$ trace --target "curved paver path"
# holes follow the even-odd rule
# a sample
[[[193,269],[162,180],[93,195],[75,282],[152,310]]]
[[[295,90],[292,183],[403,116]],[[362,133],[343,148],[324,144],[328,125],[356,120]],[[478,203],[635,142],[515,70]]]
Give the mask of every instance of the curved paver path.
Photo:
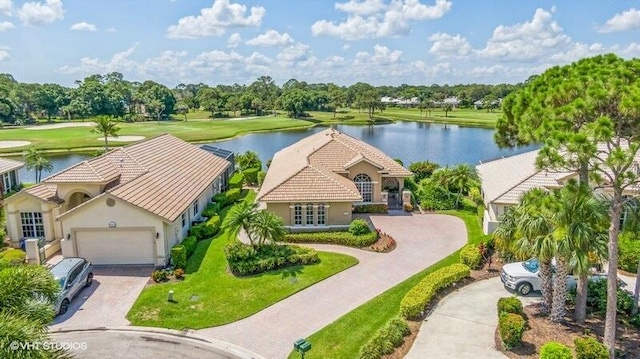
[[[505,289],[498,277],[474,283],[457,290],[440,301],[434,311],[430,314],[422,325],[417,337],[405,359],[446,358],[502,359],[507,357],[495,349],[494,335],[498,320],[497,313],[497,302],[499,298],[514,295]],[[536,295],[526,297],[519,297],[525,306],[539,299]]]
[[[428,214],[394,216],[372,215],[371,219],[374,225],[394,237],[399,245],[392,253],[383,254],[330,245],[313,245],[315,249],[345,253],[358,258],[359,264],[310,287],[261,311],[245,319],[223,326],[199,330],[199,334],[216,338],[238,345],[271,359],[286,358],[292,349],[293,342],[298,339],[309,336],[362,304],[462,247],[467,241],[466,227],[462,221],[456,217],[444,215]]]

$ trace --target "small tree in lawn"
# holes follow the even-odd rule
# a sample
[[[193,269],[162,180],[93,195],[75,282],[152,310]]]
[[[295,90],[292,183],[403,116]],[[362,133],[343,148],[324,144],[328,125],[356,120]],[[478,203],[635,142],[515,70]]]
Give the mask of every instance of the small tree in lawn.
[[[258,212],[257,209],[257,203],[248,203],[244,201],[239,204],[231,208],[224,219],[223,226],[230,229],[237,234],[241,229],[244,230],[248,237],[249,241],[252,246],[255,244],[252,234],[253,234],[252,227],[253,222]]]
[[[118,137],[118,133],[120,129],[117,125],[113,118],[106,116],[101,116],[94,120],[95,126],[91,131],[91,132],[99,134],[103,136],[105,145],[105,151],[109,151],[108,142],[108,137]]]
[[[286,231],[282,219],[274,213],[263,210],[257,212],[253,219],[251,226],[251,230],[254,236],[257,240],[258,246],[261,246],[267,243],[274,243],[283,239],[286,233]]]

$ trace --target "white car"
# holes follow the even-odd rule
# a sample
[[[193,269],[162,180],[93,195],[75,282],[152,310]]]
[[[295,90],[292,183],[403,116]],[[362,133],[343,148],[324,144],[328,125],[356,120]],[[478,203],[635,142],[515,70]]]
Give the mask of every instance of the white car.
[[[537,259],[533,258],[526,261],[511,263],[504,265],[501,275],[501,279],[505,287],[515,290],[519,294],[525,296],[529,294],[533,291],[541,291],[541,279],[539,275],[539,263]],[[570,289],[576,287],[578,281],[571,273],[567,279],[567,285]],[[589,280],[606,280],[606,275],[602,273],[597,273],[590,276]]]

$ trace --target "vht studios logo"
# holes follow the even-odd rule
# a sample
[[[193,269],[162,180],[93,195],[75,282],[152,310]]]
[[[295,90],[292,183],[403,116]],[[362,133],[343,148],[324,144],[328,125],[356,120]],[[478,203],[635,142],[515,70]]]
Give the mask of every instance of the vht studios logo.
[[[12,341],[9,346],[10,349],[16,351],[46,350],[63,350],[72,351],[87,350],[87,342],[58,342],[54,341],[32,342],[28,342]]]

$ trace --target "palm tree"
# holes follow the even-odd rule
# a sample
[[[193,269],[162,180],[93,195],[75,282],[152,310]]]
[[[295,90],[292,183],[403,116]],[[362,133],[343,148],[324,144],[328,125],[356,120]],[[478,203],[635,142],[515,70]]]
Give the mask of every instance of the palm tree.
[[[105,151],[109,151],[108,142],[108,137],[118,137],[118,132],[120,129],[115,121],[111,117],[107,116],[101,116],[94,120],[95,126],[91,131],[93,133],[98,133],[104,137],[105,147]]]
[[[255,245],[252,236],[252,224],[258,212],[257,209],[257,203],[249,203],[244,201],[239,204],[231,208],[224,219],[223,226],[237,233],[241,230],[240,229],[244,230],[248,237],[250,244]]]
[[[450,170],[449,177],[447,178],[447,182],[450,187],[457,189],[456,208],[458,207],[460,198],[463,194],[467,194],[472,187],[478,185],[479,181],[479,177],[475,169],[467,164],[459,164]]]
[[[45,267],[41,266],[11,265],[5,262],[0,262],[0,311],[0,357],[5,358],[21,357],[28,358],[71,358],[67,352],[43,346],[32,346],[27,353],[23,351],[12,349],[11,343],[41,343],[47,341],[46,330],[55,315],[51,304],[56,300],[59,286]]]
[[[266,243],[273,243],[282,240],[286,234],[286,230],[282,219],[274,213],[263,210],[258,212],[255,216],[251,226],[252,233],[257,237],[259,246],[263,245]]]
[[[42,175],[42,171],[52,172],[53,166],[49,159],[44,156],[43,151],[31,146],[23,153],[23,157],[25,161],[26,166],[28,170],[34,170],[36,175],[36,183],[40,182]]]

